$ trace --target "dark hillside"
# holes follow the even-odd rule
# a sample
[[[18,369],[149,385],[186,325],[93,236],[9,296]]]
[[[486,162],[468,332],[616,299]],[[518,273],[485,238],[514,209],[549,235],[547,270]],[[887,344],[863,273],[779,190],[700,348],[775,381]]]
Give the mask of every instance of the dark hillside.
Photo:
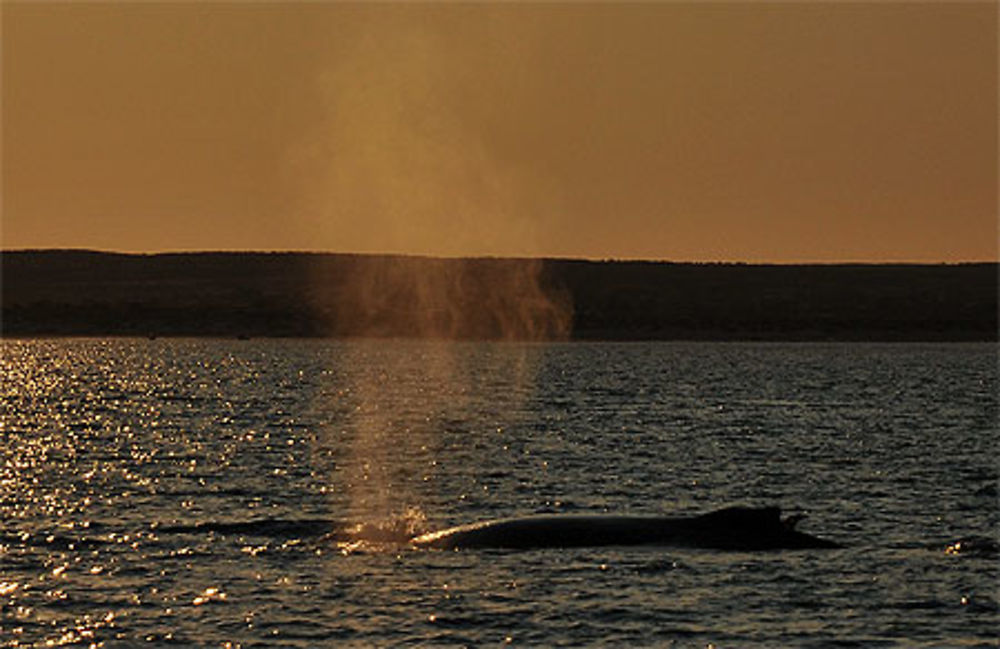
[[[574,334],[582,338],[600,338],[814,340],[995,340],[997,335],[997,266],[993,264],[944,265],[801,265],[791,266],[726,264],[706,265],[631,262],[609,263],[557,262],[554,274],[566,282],[575,301]]]
[[[997,264],[925,265],[764,265],[505,259],[435,259],[411,257],[286,253],[202,253],[128,255],[80,251],[10,251],[2,253],[2,327],[5,336],[83,335],[284,336],[439,336],[461,338],[571,338],[584,339],[827,340],[997,340]]]

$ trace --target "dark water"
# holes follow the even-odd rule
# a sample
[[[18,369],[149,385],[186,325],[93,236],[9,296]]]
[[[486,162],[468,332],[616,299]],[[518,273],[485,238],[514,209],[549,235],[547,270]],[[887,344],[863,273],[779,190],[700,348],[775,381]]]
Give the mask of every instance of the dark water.
[[[578,344],[545,345],[287,341],[3,341],[0,482],[0,641],[3,645],[482,646],[659,646],[774,647],[996,646],[998,641],[998,352],[993,345]],[[410,549],[404,541],[412,533],[486,518],[542,512],[697,513],[732,504],[776,504],[809,514],[801,529],[846,544],[846,549],[747,553],[640,547],[448,552]],[[368,542],[344,543],[342,532],[359,523]]]

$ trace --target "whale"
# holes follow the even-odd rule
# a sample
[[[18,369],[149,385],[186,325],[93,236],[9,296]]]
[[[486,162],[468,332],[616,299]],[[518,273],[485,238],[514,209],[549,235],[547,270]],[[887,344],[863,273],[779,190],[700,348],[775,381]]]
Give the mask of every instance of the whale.
[[[739,551],[816,549],[843,548],[839,543],[798,531],[794,527],[805,517],[801,514],[782,518],[780,507],[754,507],[734,506],[694,516],[642,516],[566,514],[535,515],[478,522],[422,534],[411,539],[411,544],[418,548],[450,550],[485,548],[510,549],[565,548],[599,546],[630,546],[647,545]]]

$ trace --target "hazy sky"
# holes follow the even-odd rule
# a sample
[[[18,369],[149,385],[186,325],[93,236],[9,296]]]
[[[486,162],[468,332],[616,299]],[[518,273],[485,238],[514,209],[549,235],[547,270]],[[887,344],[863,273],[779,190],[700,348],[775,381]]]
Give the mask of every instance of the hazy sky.
[[[4,247],[81,247],[130,251],[227,249],[401,252],[442,255],[512,255],[748,261],[997,260],[997,2],[843,3],[441,3],[425,4],[261,3],[6,3],[2,4],[3,72],[2,243]]]

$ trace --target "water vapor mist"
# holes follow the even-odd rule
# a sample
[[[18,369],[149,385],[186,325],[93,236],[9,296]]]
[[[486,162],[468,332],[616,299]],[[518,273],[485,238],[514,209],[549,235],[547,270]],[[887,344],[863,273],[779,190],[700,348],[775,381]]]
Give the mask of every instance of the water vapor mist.
[[[422,524],[424,514],[435,518],[435,467],[457,450],[443,443],[444,436],[476,444],[476,436],[515,425],[532,392],[539,355],[536,342],[563,340],[569,337],[572,312],[567,298],[545,281],[543,261],[522,259],[445,259],[385,256],[354,257],[324,283],[331,334],[348,339],[334,360],[348,387],[335,398],[347,403],[347,428],[338,435],[343,461],[337,488],[350,504],[351,515],[369,524],[392,528]],[[485,375],[469,372],[469,358],[488,358]],[[498,384],[503,386],[505,404],[486,403]]]
[[[497,340],[520,341],[563,340],[570,336],[571,306],[566,292],[543,282],[543,261],[527,259],[442,259],[390,256],[359,257],[351,275],[336,283],[337,301],[328,315],[332,332],[339,336],[364,337],[397,337],[457,340]]]
[[[369,6],[355,13],[344,10],[339,35],[313,76],[322,111],[314,122],[303,126],[300,139],[290,147],[287,171],[297,199],[290,209],[313,228],[319,241],[346,241],[345,252],[400,253],[432,256],[532,256],[538,249],[539,226],[560,209],[560,194],[522,151],[512,151],[504,130],[523,112],[522,97],[531,91],[510,79],[500,85],[508,89],[499,95],[487,93],[485,81],[500,75],[530,76],[530,67],[510,67],[510,60],[523,56],[516,41],[491,33],[487,14],[470,24],[462,7],[425,5],[409,8],[393,5],[391,9]],[[473,62],[468,56],[474,42],[490,44],[485,54]],[[453,31],[442,27],[450,20],[458,20]]]
[[[443,425],[473,435],[481,424],[462,405],[477,398],[476,378],[463,373],[459,347],[447,341],[536,342],[568,339],[573,311],[567,294],[546,280],[544,261],[525,257],[537,249],[535,225],[552,203],[538,198],[539,177],[496,148],[481,128],[488,113],[506,110],[500,98],[478,95],[476,78],[491,71],[468,66],[456,43],[474,36],[459,30],[428,29],[421,18],[425,10],[458,16],[460,7],[381,10],[375,5],[343,19],[353,21],[352,35],[333,44],[336,54],[316,76],[325,116],[308,129],[289,166],[302,189],[298,210],[319,226],[318,238],[353,241],[350,252],[412,254],[363,254],[317,270],[313,283],[317,306],[325,315],[331,336],[353,339],[417,339],[428,342],[387,345],[376,353],[370,343],[351,343],[338,361],[351,384],[347,390],[352,407],[346,488],[354,511],[367,520],[385,520],[425,506]],[[523,346],[509,345],[497,357],[496,379],[508,384],[513,399],[523,399],[533,381],[533,367]],[[498,56],[510,50],[498,42]]]

